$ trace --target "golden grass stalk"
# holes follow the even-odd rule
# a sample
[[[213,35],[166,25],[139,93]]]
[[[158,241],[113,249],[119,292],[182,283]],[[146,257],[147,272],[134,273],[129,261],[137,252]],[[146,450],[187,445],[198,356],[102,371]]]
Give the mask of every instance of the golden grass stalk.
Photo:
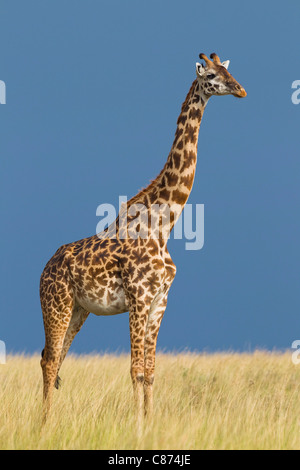
[[[154,392],[154,418],[152,423],[146,424],[141,436],[137,436],[135,422],[130,374],[130,360],[128,355],[103,355],[67,356],[60,374],[63,380],[61,390],[55,391],[51,415],[46,425],[41,427],[42,378],[38,355],[29,356],[8,356],[6,365],[0,365],[0,449],[131,449],[179,450],[208,449],[300,449],[300,402],[299,397],[300,367],[293,364],[289,353],[270,353],[258,351],[253,354],[236,354],[232,353],[216,354],[158,354]]]

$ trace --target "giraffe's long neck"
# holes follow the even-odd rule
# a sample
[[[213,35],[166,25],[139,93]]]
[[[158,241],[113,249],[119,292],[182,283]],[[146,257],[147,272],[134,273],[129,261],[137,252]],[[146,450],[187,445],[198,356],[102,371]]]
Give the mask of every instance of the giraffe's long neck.
[[[142,204],[149,209],[153,217],[153,206],[158,205],[168,205],[171,209],[171,214],[169,228],[171,232],[186,203],[191,191],[195,174],[197,159],[197,147],[200,125],[204,110],[207,103],[207,97],[202,94],[197,80],[195,80],[192,85],[184,102],[179,116],[177,122],[177,128],[174,141],[166,163],[160,174],[157,177],[150,185],[141,191],[128,202],[128,207],[134,204]],[[151,231],[150,222],[148,227]]]

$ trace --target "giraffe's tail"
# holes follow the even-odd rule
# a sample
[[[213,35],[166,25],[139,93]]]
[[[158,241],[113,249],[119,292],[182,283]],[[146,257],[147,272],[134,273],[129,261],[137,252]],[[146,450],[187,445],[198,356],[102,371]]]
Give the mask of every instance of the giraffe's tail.
[[[61,385],[62,379],[57,375],[55,383],[55,388],[58,390],[59,389]],[[45,356],[44,355],[44,348],[41,353],[41,357]]]

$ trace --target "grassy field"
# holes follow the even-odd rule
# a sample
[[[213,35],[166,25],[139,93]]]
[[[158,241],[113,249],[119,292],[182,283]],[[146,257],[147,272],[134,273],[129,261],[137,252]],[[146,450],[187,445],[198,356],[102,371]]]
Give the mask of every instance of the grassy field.
[[[210,355],[178,354],[158,354],[155,384],[155,415],[152,423],[146,426],[141,437],[136,435],[129,370],[130,364],[128,356],[67,356],[60,374],[63,380],[61,389],[55,392],[51,417],[45,427],[41,427],[41,407],[42,385],[39,356],[9,356],[6,365],[0,365],[0,449],[164,449],[300,449],[300,401],[299,397],[300,367],[293,365],[290,354],[258,352],[252,354],[216,354]]]

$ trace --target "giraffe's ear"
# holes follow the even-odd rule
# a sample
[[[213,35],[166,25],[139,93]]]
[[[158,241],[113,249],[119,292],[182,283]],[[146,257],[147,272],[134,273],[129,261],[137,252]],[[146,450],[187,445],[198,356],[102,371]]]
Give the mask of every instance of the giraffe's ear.
[[[231,61],[227,60],[223,62],[222,61],[222,66],[226,68],[227,70],[228,68],[228,67],[230,63],[230,62]]]
[[[204,75],[205,71],[205,67],[200,63],[197,62],[196,65],[196,72],[200,77]]]

